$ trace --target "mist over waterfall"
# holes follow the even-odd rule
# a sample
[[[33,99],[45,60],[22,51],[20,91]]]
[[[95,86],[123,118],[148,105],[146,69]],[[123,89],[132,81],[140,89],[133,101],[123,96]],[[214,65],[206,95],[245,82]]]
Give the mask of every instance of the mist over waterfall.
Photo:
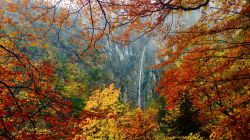
[[[103,49],[105,56],[106,54],[106,59],[104,65],[106,70],[110,75],[112,81],[111,82],[116,84],[117,87],[121,88],[121,92],[120,100],[125,103],[129,103],[132,107],[147,108],[147,107],[155,96],[154,89],[157,82],[160,74],[160,70],[146,69],[144,68],[159,63],[159,60],[155,57],[155,53],[157,48],[155,43],[148,37],[144,37],[137,41],[128,45],[121,44],[116,42],[113,42],[108,39],[102,44],[106,44]]]

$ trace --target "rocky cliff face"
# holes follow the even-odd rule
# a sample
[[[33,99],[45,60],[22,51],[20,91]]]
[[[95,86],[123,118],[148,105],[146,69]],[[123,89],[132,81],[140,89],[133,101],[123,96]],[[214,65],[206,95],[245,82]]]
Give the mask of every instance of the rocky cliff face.
[[[128,103],[135,107],[137,106],[142,108],[146,108],[151,100],[154,93],[154,89],[160,74],[160,70],[153,70],[146,67],[159,63],[155,56],[156,46],[154,42],[148,37],[144,37],[139,40],[133,43],[128,46],[124,46],[121,44],[112,42],[107,39],[104,46],[103,51],[105,52],[107,60],[105,60],[105,68],[110,74],[112,81],[119,87],[121,87],[122,92],[121,99],[123,102]]]

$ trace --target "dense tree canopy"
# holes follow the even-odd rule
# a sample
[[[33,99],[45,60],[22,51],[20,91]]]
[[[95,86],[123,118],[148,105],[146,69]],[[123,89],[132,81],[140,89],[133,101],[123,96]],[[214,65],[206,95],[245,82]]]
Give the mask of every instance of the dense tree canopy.
[[[218,139],[250,139],[250,108],[249,104],[250,98],[249,86],[250,80],[250,51],[249,47],[250,41],[250,0],[244,0],[52,0],[0,0],[0,139],[117,139],[164,139],[176,138],[188,139],[204,137]],[[113,42],[118,42],[128,46],[146,35],[153,36],[158,49],[156,56],[161,61],[147,69],[159,69],[163,70],[161,78],[155,91],[161,95],[166,101],[165,112],[161,121],[157,122],[157,118],[162,117],[162,103],[151,104],[151,108],[143,110],[139,109],[133,109],[127,104],[120,101],[120,92],[111,79],[104,69],[105,54],[102,53],[103,41],[106,37]],[[167,125],[167,131],[160,131],[161,125]]]

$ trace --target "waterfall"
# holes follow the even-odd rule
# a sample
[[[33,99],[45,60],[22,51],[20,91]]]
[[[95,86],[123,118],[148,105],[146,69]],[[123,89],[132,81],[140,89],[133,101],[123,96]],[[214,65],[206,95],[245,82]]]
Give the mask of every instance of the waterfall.
[[[142,80],[142,73],[143,71],[144,57],[146,45],[144,45],[144,46],[141,57],[140,62],[139,78],[139,80],[138,87],[139,85],[138,92],[138,107],[141,108],[142,106],[142,104],[141,101],[142,103],[141,98],[141,88],[142,82],[141,84]]]

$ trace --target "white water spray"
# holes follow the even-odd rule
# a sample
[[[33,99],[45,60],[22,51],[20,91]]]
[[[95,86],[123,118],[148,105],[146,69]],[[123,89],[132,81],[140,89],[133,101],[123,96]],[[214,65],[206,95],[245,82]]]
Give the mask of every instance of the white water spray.
[[[143,71],[144,57],[146,45],[144,45],[141,57],[140,62],[140,66],[139,77],[139,81],[138,86],[139,84],[138,93],[138,107],[141,108],[142,108],[141,92],[141,88],[142,82],[141,84],[142,80],[142,73]]]

